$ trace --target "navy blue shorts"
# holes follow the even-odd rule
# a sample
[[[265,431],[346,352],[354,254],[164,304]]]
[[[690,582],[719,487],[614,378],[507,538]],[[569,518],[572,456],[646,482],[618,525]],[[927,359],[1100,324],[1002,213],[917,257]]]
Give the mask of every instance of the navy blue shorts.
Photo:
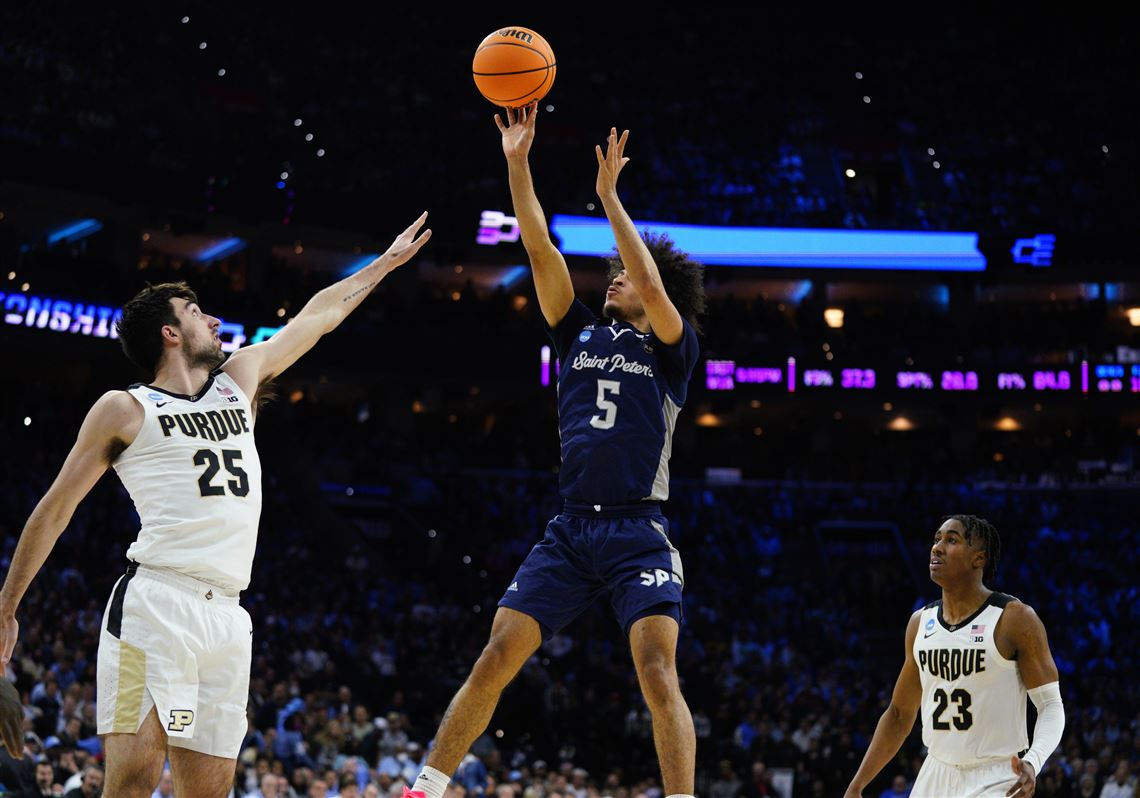
[[[683,577],[680,555],[667,538],[668,523],[656,505],[634,505],[596,509],[571,506],[549,522],[543,540],[533,547],[498,604],[534,617],[540,624],[544,641],[564,628],[599,597],[606,594],[626,635],[637,620],[652,615],[668,615],[680,623]]]

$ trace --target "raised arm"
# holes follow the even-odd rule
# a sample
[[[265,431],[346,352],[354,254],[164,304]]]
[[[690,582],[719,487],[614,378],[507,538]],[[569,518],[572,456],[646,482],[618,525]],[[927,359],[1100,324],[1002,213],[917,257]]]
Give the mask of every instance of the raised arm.
[[[514,212],[517,218],[523,243],[531,263],[539,306],[548,325],[553,328],[564,318],[574,298],[574,291],[565,260],[550,238],[546,219],[535,192],[529,168],[528,155],[535,135],[535,124],[538,112],[537,102],[521,109],[506,109],[507,125],[496,114],[495,122],[502,135],[502,146],[508,165],[508,174]]]
[[[624,149],[630,132],[626,129],[619,139],[615,128],[611,128],[606,152],[596,145],[596,152],[599,168],[596,184],[596,189],[614,233],[618,251],[627,275],[640,297],[651,327],[657,338],[667,345],[674,345],[680,341],[684,330],[681,316],[666,293],[657,267],[649,251],[619,199],[616,187],[618,176],[630,159],[624,156]]]
[[[913,651],[921,611],[912,615],[907,627],[904,665],[895,685],[890,704],[880,719],[863,760],[845,793],[845,798],[859,798],[868,784],[896,754],[914,726],[921,700],[921,682]]]
[[[397,237],[387,251],[363,269],[315,294],[285,327],[266,341],[238,350],[226,362],[222,369],[233,378],[251,399],[260,385],[274,378],[290,366],[314,346],[321,337],[335,329],[389,273],[412,258],[431,237],[431,230],[427,229],[416,239],[416,234],[427,220],[426,210],[416,221]]]

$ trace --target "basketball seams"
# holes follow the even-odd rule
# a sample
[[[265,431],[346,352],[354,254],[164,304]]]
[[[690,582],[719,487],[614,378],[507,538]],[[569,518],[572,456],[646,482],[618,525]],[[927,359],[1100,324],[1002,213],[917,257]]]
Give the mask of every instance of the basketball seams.
[[[504,72],[472,72],[473,75],[487,77],[525,74],[542,71],[548,71],[556,66],[556,64],[548,64],[547,66],[537,67],[529,69]]]
[[[534,89],[522,95],[504,100],[504,102],[512,102],[539,92],[547,83],[547,81],[551,79],[552,67],[548,67],[542,82]]]
[[[543,82],[533,89],[519,96],[511,98],[496,98],[490,101],[497,103],[509,103],[531,95],[540,90],[546,82],[546,78],[544,78]]]
[[[544,52],[528,45],[511,42],[501,41],[503,42],[493,42],[489,44],[484,44],[479,47],[476,52],[476,56],[485,49],[501,46],[511,46],[520,47],[534,52],[542,57],[547,66],[551,66],[549,60]]]

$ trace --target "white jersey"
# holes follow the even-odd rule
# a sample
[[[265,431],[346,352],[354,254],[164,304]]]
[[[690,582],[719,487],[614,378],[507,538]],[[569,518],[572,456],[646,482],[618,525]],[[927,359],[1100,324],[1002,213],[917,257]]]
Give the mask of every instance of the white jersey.
[[[948,624],[942,616],[942,602],[938,601],[923,608],[913,650],[920,674],[922,693],[921,713],[923,741],[932,756],[949,765],[970,765],[1019,753],[1028,748],[1027,721],[1027,691],[1016,662],[1001,657],[994,640],[994,632],[1005,607],[1014,597],[994,592],[974,615],[955,625]]]
[[[245,590],[250,579],[262,501],[260,464],[253,436],[254,418],[250,401],[230,376],[219,370],[212,373],[203,388],[194,396],[174,394],[141,383],[130,386],[129,393],[143,406],[145,417],[136,439],[116,459],[114,467],[133,500],[142,524],[138,537],[126,552],[129,559],[147,566],[167,568],[231,590]]]

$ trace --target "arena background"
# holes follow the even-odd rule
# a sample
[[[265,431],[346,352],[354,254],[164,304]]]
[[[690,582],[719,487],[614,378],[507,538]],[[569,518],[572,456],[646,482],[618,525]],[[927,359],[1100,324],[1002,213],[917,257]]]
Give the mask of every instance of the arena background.
[[[498,133],[468,74],[475,45],[498,25],[525,24],[546,35],[558,58],[558,80],[543,104],[531,165],[547,216],[604,218],[593,195],[594,147],[612,126],[632,130],[620,196],[639,222],[788,230],[782,261],[759,249],[709,265],[701,360],[675,434],[668,515],[688,576],[679,666],[698,732],[698,794],[719,798],[842,795],[897,677],[908,614],[938,594],[923,565],[932,533],[945,513],[977,513],[995,522],[1006,549],[995,586],[1033,605],[1048,629],[1069,718],[1062,744],[1038,779],[1039,796],[1133,795],[1140,752],[1136,658],[1140,419],[1140,282],[1135,253],[1138,119],[1134,46],[1127,27],[1081,17],[884,19],[794,18],[769,12],[442,10],[311,5],[289,10],[198,4],[93,8],[8,3],[0,12],[0,335],[6,379],[0,397],[0,527],[6,564],[28,514],[56,473],[86,411],[101,393],[138,380],[110,333],[115,310],[146,282],[187,279],[234,346],[272,333],[317,290],[367,261],[423,209],[431,210],[432,242],[287,375],[257,424],[266,498],[253,581],[244,599],[256,625],[249,731],[234,794],[321,795],[394,794],[415,775],[444,707],[483,645],[498,596],[557,506],[558,440],[549,348],[514,225]],[[625,642],[606,608],[597,608],[544,647],[519,676],[454,782],[455,796],[496,792],[500,798],[662,798],[648,725]],[[138,525],[129,497],[111,474],[85,500],[21,607],[21,641],[8,671],[28,703],[28,754],[20,764],[0,753],[0,781],[10,793],[30,785],[32,760],[46,756],[60,785],[102,753],[93,729],[94,657],[101,611]],[[815,264],[792,257],[814,240],[804,229],[912,231],[955,250],[916,265],[841,251]],[[924,754],[917,731],[864,795],[905,795]],[[600,309],[605,275],[598,257],[568,255],[578,295]]]

